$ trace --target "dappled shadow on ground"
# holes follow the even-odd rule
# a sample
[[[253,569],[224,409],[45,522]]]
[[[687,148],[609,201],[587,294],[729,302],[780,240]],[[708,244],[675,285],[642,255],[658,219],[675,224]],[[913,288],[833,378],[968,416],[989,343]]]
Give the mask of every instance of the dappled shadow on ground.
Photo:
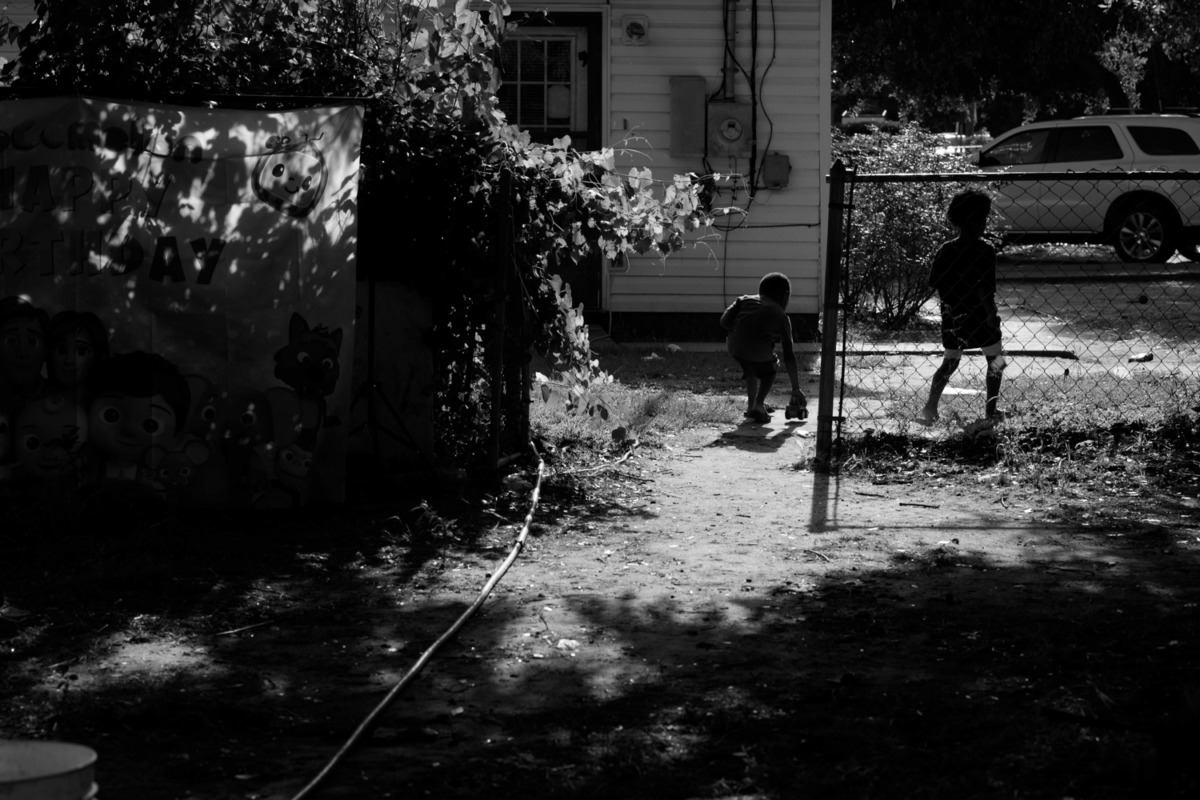
[[[830,571],[763,586],[760,580],[717,587],[686,574],[627,591],[586,581],[558,592],[543,584],[536,536],[528,572],[510,575],[483,611],[440,655],[331,778],[322,797],[558,798],[841,797],[1193,797],[1200,787],[1192,756],[1200,740],[1199,557],[1168,530],[1150,528],[1115,536],[1030,529],[1022,533],[1037,557],[1002,563],[949,542],[895,555],[888,566]],[[7,656],[38,667],[26,673],[7,663],[4,691],[28,718],[9,712],[5,735],[29,733],[89,743],[100,751],[100,781],[106,795],[132,797],[288,797],[309,779],[419,655],[456,620],[506,547],[504,529],[469,546],[431,549],[413,569],[410,550],[364,519],[340,516],[279,525],[215,520],[206,539],[168,524],[121,536],[100,527],[53,543],[6,539],[5,564],[17,558],[36,574],[3,575],[39,612],[28,625],[1,630]],[[825,529],[836,529],[840,488],[823,484]],[[588,513],[597,521],[621,505],[601,502]]]
[[[1200,787],[1189,756],[1200,736],[1195,698],[1197,559],[1151,537],[1137,541],[1092,541],[1086,557],[1064,548],[1059,557],[1039,563],[997,564],[950,547],[910,554],[887,569],[830,575],[818,582],[735,591],[700,604],[675,597],[612,597],[600,591],[562,598],[514,597],[495,605],[433,679],[450,688],[399,707],[387,735],[355,757],[356,770],[378,777],[401,763],[398,785],[442,797],[871,797],[1186,797]],[[575,622],[566,631],[529,615],[528,603],[566,604]],[[583,660],[554,646],[555,638],[575,635],[610,658]],[[513,624],[528,624],[528,645],[517,649],[500,633]]]

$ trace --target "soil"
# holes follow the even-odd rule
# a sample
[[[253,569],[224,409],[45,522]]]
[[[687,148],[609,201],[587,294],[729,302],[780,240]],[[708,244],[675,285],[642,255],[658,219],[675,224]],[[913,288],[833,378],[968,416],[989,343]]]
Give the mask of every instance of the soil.
[[[108,540],[90,533],[54,542],[6,533],[3,578],[11,601],[33,613],[0,624],[4,679],[0,734],[74,741],[95,748],[101,797],[286,800],[329,769],[310,795],[325,798],[1099,798],[1200,796],[1194,756],[1200,740],[1200,537],[1192,498],[1147,496],[1118,482],[1084,493],[1046,495],[1006,483],[985,469],[954,475],[907,472],[814,474],[801,463],[815,430],[777,415],[769,425],[690,430],[586,466],[551,452],[525,547],[485,601],[415,674],[410,671],[468,609],[508,555],[528,512],[537,475],[529,464],[494,495],[465,494],[454,508],[377,500],[286,524],[232,519],[206,522],[201,537],[190,520],[157,521]],[[115,512],[107,506],[89,509],[90,520]]]

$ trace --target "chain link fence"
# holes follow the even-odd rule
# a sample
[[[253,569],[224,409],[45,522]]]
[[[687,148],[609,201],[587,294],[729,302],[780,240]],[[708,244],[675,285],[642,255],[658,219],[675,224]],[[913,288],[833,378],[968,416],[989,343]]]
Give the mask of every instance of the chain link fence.
[[[837,282],[838,341],[831,420],[839,434],[887,433],[950,436],[978,425],[985,408],[985,359],[981,351],[967,349],[941,400],[939,419],[929,428],[919,421],[933,377],[943,358],[939,299],[928,284],[930,261],[939,244],[955,235],[944,219],[949,199],[964,189],[980,189],[992,198],[992,212],[985,236],[997,249],[995,297],[1006,361],[999,397],[1009,425],[1027,428],[1092,428],[1124,423],[1154,424],[1200,404],[1200,269],[1196,248],[1200,225],[1200,173],[1105,173],[858,175],[838,168],[831,175],[831,233],[840,240],[830,248],[827,279]]]

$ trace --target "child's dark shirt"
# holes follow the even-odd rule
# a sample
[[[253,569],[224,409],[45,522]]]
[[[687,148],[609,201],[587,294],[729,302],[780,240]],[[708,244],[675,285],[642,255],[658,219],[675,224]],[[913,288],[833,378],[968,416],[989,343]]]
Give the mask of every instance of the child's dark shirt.
[[[937,290],[941,301],[965,312],[967,306],[979,304],[993,306],[996,288],[996,253],[993,247],[983,240],[958,238],[944,243],[939,249],[933,259],[928,283],[931,287]]]
[[[989,345],[1001,340],[1000,324],[995,302],[996,282],[996,253],[991,245],[979,239],[957,238],[943,244],[934,256],[928,282],[937,292],[942,305],[943,343],[949,349],[964,349]]]
[[[792,341],[792,332],[790,320],[783,308],[774,302],[760,295],[743,295],[726,309],[721,319],[721,324],[729,333],[727,340],[727,350],[733,357],[753,362],[763,362],[773,358],[775,344],[785,342],[790,348]]]

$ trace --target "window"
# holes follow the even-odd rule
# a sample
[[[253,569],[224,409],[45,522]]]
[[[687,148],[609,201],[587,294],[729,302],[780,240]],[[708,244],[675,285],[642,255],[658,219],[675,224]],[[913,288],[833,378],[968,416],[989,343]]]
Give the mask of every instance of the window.
[[[1046,159],[1046,147],[1049,131],[1039,130],[1017,134],[985,151],[981,156],[979,165],[983,167],[1043,163]]]
[[[1076,162],[1110,160],[1118,160],[1122,158],[1123,152],[1111,128],[1107,126],[1077,126],[1060,128],[1057,147],[1053,162]]]
[[[1130,126],[1129,130],[1138,148],[1148,155],[1155,156],[1173,156],[1200,155],[1200,149],[1193,138],[1184,130],[1178,128],[1154,126]]]
[[[547,142],[564,135],[580,138],[575,132],[586,129],[586,74],[578,68],[583,37],[581,33],[562,28],[546,33],[529,29],[522,29],[503,43],[501,57],[501,81],[498,96],[501,108],[510,122],[529,132],[535,140]]]

